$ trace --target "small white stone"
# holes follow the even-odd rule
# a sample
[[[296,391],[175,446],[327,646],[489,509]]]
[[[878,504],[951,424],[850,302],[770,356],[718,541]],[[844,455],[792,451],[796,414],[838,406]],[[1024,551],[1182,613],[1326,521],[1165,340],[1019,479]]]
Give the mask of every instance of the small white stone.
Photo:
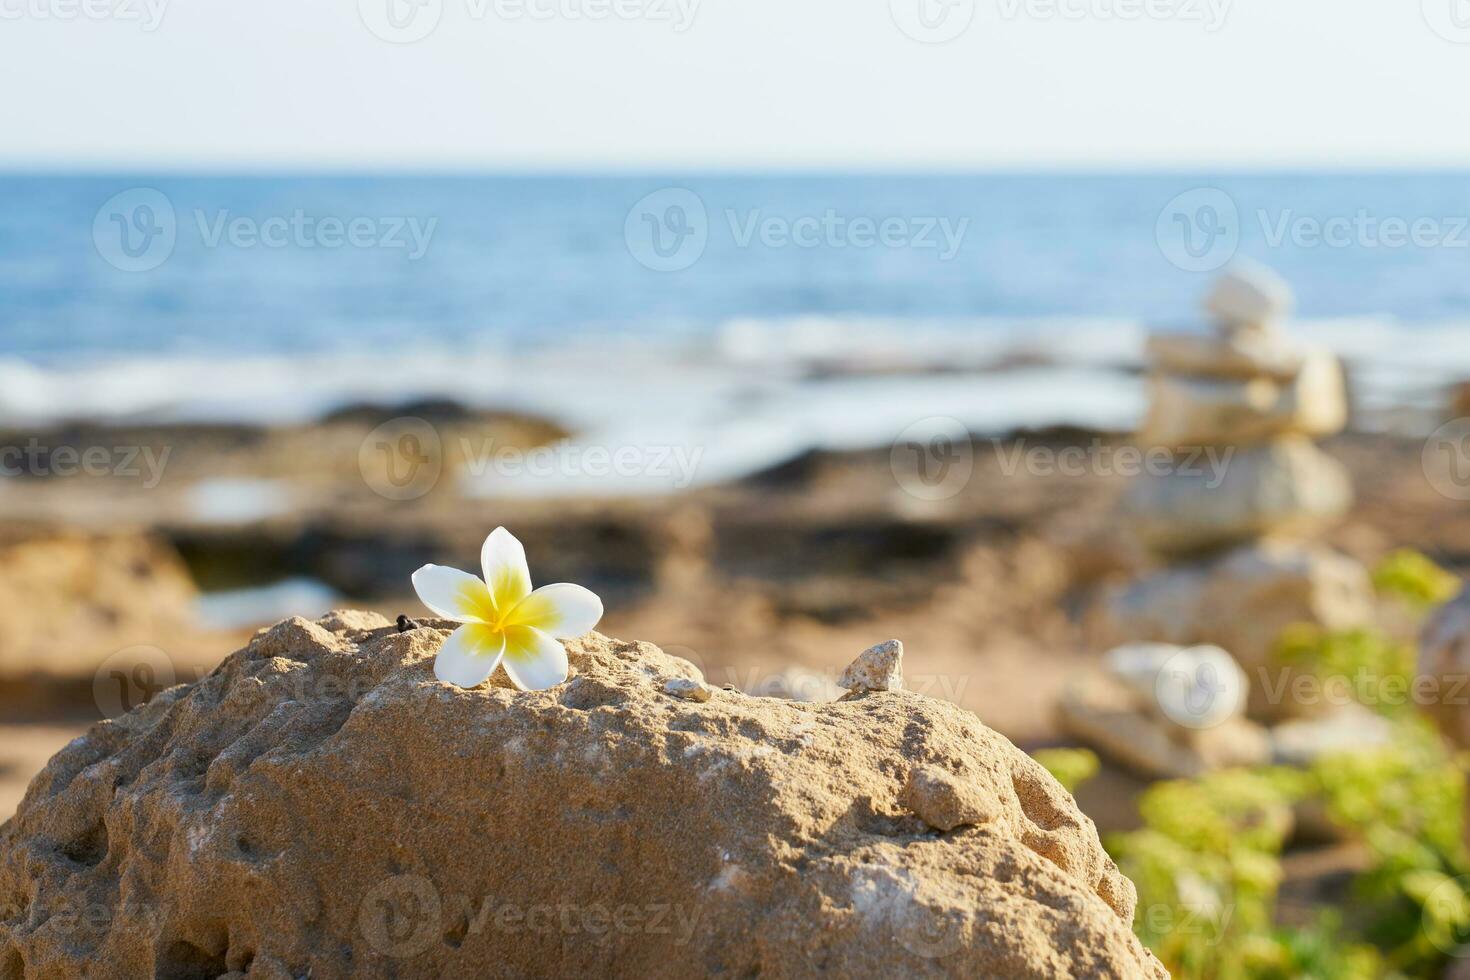
[[[903,644],[896,639],[883,642],[865,651],[846,668],[838,681],[838,686],[851,693],[862,693],[876,691],[895,691],[903,689],[902,668]]]
[[[671,678],[665,682],[663,689],[665,693],[681,699],[699,702],[708,702],[712,696],[712,690],[708,685],[700,681],[683,678]]]
[[[1204,729],[1181,727],[1154,710],[1140,707],[1138,693],[1112,679],[1087,673],[1074,679],[1065,689],[1057,705],[1057,719],[1061,732],[1068,738],[1087,745],[1116,764],[1154,778],[1191,778],[1215,769],[1266,765],[1271,759],[1271,742],[1264,728],[1242,717],[1233,717],[1216,727]]]
[[[1135,643],[1116,648],[1107,654],[1104,663],[1111,674],[1143,699],[1150,709],[1182,727],[1196,729],[1213,728],[1243,714],[1248,697],[1249,683],[1247,676],[1230,654],[1217,646],[1205,645],[1185,647],[1151,643]]]

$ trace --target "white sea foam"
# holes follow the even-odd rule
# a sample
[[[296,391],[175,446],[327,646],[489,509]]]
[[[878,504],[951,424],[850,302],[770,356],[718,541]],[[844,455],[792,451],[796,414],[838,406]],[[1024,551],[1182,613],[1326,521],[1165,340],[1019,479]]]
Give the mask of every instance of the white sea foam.
[[[271,424],[308,421],[344,404],[366,401],[390,406],[421,398],[450,398],[471,406],[528,412],[557,420],[578,434],[559,450],[564,460],[590,448],[657,447],[698,455],[693,484],[715,483],[745,475],[810,449],[868,449],[888,445],[907,426],[925,417],[948,416],[983,434],[1060,424],[1127,431],[1145,407],[1140,373],[1146,326],[1136,320],[1094,319],[931,321],[801,317],[787,320],[733,320],[703,339],[597,339],[554,349],[480,348],[224,359],[155,356],[43,366],[20,360],[0,360],[0,420],[13,427],[80,418],[138,421],[236,421]],[[1470,376],[1470,325],[1450,324],[1403,325],[1386,317],[1297,322],[1290,333],[1341,353],[1350,367],[1361,421],[1393,407],[1438,405],[1446,385]],[[575,463],[511,477],[496,470],[467,476],[468,492],[480,494],[648,493],[680,489],[685,477],[675,468],[648,465],[601,478]]]

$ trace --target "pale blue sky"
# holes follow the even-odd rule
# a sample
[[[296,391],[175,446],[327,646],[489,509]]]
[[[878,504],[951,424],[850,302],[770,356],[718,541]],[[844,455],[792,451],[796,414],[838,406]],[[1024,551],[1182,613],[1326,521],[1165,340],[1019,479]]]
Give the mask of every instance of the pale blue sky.
[[[0,165],[11,169],[218,168],[608,169],[1170,167],[1470,166],[1470,128],[1464,124],[1470,61],[1470,0],[1005,0],[907,0],[419,0],[426,8],[398,7],[406,31],[436,27],[416,43],[392,44],[369,31],[366,20],[389,32],[385,0],[0,0]],[[901,30],[951,32],[968,18],[969,26],[944,44],[921,43]]]

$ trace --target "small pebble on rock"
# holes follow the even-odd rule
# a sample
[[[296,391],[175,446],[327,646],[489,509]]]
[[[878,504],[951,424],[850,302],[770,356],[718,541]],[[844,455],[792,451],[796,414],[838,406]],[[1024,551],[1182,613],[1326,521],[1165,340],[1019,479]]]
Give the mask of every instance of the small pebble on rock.
[[[708,702],[713,693],[708,685],[700,681],[683,678],[673,678],[666,681],[663,688],[665,693],[681,699],[699,702]]]
[[[875,646],[865,651],[845,669],[838,681],[839,687],[853,694],[881,691],[897,691],[903,689],[902,668],[903,644],[895,638]]]

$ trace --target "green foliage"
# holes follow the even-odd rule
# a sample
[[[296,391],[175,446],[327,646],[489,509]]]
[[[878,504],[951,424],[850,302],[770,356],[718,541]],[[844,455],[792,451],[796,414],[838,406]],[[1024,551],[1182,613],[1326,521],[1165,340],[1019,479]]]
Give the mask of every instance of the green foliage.
[[[1385,966],[1379,952],[1367,945],[1344,945],[1341,915],[1333,910],[1322,913],[1312,925],[1293,929],[1277,929],[1267,938],[1248,942],[1242,952],[1244,975],[1257,980],[1295,980],[1299,978],[1340,978],[1344,980],[1375,980],[1385,976]]]
[[[1322,697],[1344,703],[1355,701],[1388,716],[1402,716],[1412,713],[1413,701],[1411,690],[1414,674],[1415,651],[1409,645],[1397,642],[1375,629],[1327,631],[1310,624],[1298,624],[1284,630],[1274,652],[1277,662],[1315,674]]]
[[[1467,760],[1449,750],[1430,724],[1414,711],[1414,648],[1372,629],[1331,632],[1303,624],[1286,630],[1275,651],[1279,665],[1315,677],[1323,698],[1357,700],[1392,720],[1393,739],[1380,750],[1323,758],[1310,772],[1276,769],[1230,771],[1155,785],[1139,801],[1143,828],[1108,839],[1109,850],[1140,891],[1136,931],[1176,977],[1203,980],[1438,978],[1453,950],[1470,943],[1470,859],[1463,842]],[[1366,846],[1370,861],[1355,879],[1348,908],[1324,913],[1310,924],[1285,927],[1275,922],[1276,895],[1282,876],[1281,853],[1290,832],[1292,806],[1312,803]],[[1375,588],[1418,614],[1453,597],[1462,583],[1418,552],[1399,550],[1374,571]]]
[[[1310,929],[1282,930],[1273,925],[1275,898],[1281,878],[1280,852],[1292,825],[1291,806],[1316,785],[1309,774],[1281,769],[1220,771],[1197,779],[1160,783],[1146,792],[1139,803],[1144,828],[1110,838],[1109,847],[1121,868],[1137,885],[1140,899],[1134,928],[1176,977],[1234,980],[1250,978],[1368,978],[1380,975],[1378,957],[1370,947],[1343,942],[1337,922],[1326,918]]]
[[[1032,757],[1039,763],[1070,793],[1075,793],[1079,786],[1097,774],[1100,764],[1097,755],[1090,750],[1078,748],[1039,749]]]
[[[1424,610],[1449,600],[1459,591],[1461,584],[1458,577],[1442,568],[1420,552],[1404,549],[1395,552],[1382,561],[1373,573],[1374,586],[1381,595],[1398,597],[1415,609]]]
[[[1329,815],[1362,838],[1371,852],[1371,865],[1357,878],[1356,889],[1368,921],[1367,937],[1387,951],[1389,962],[1408,975],[1434,977],[1448,950],[1470,940],[1470,877],[1470,865],[1462,839],[1465,781],[1463,762],[1448,750],[1429,724],[1421,719],[1406,719],[1395,726],[1394,742],[1380,751],[1335,757],[1321,761],[1314,771]]]

